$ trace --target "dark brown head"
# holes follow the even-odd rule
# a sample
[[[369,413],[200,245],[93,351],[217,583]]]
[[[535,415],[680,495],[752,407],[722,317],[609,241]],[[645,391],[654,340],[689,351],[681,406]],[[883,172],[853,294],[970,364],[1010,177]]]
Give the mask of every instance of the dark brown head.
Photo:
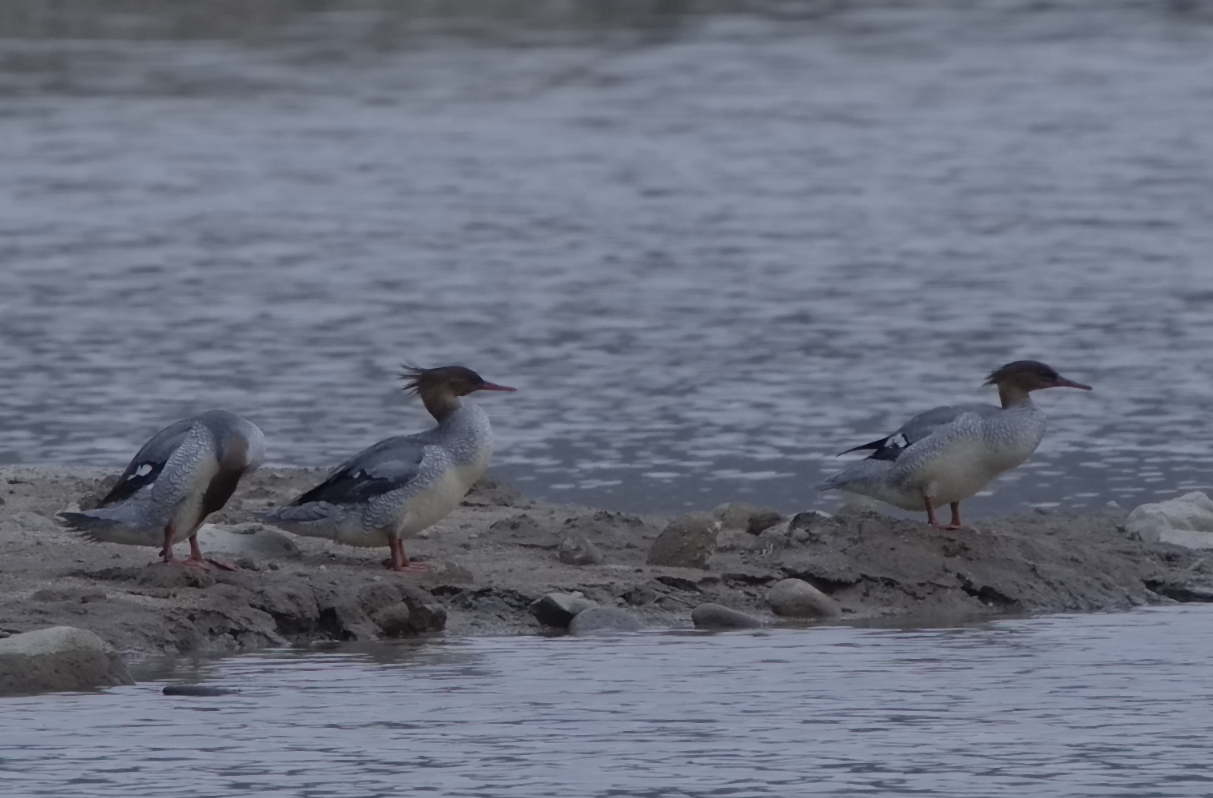
[[[1032,360],[1022,360],[1006,364],[990,374],[984,384],[997,386],[1004,406],[1017,401],[1023,401],[1031,391],[1057,387],[1067,387],[1090,391],[1092,387],[1063,378],[1056,370],[1044,363]]]
[[[406,364],[401,376],[405,381],[404,390],[408,393],[420,397],[428,410],[439,421],[458,407],[460,397],[482,390],[512,392],[517,389],[488,382],[475,372],[463,366],[448,366],[426,369]]]

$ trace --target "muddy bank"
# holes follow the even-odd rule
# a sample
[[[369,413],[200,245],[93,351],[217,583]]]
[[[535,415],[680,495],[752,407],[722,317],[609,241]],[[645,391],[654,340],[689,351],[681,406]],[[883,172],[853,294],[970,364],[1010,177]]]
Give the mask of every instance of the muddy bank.
[[[737,504],[717,514],[679,518],[627,515],[535,501],[488,479],[469,496],[461,510],[408,546],[409,554],[430,564],[432,572],[422,576],[387,573],[380,565],[387,551],[354,549],[302,537],[281,551],[236,557],[237,571],[193,570],[155,564],[152,549],[84,542],[54,523],[53,514],[73,503],[95,502],[108,475],[96,469],[0,468],[0,636],[62,624],[92,630],[123,652],[232,651],[266,646],[427,634],[537,633],[545,631],[528,606],[549,592],[579,593],[600,605],[624,609],[648,627],[690,627],[692,609],[707,602],[739,610],[767,623],[790,623],[772,613],[767,596],[773,585],[793,576],[827,594],[841,621],[884,618],[957,620],[1001,613],[1113,610],[1148,604],[1213,600],[1213,555],[1168,544],[1134,541],[1124,527],[1126,512],[1116,508],[1080,516],[1040,511],[977,524],[977,530],[946,531],[870,513],[831,518],[808,513],[789,518]],[[247,479],[227,508],[210,520],[234,526],[248,521],[248,513],[281,503],[315,481],[319,471],[269,469]],[[687,567],[649,564],[650,554]]]

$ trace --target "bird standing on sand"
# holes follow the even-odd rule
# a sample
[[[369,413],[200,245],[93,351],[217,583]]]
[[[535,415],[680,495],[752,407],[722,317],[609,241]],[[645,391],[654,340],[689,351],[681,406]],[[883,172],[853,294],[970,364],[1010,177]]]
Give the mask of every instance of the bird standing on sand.
[[[202,565],[209,563],[229,567],[203,558],[195,535],[206,517],[224,506],[234,492],[242,476],[255,470],[265,458],[265,437],[259,428],[244,418],[223,410],[213,410],[177,422],[156,433],[136,454],[115,486],[94,510],[62,513],[58,516],[62,522],[95,541],[160,547],[163,562]],[[173,558],[172,545],[188,538],[192,554],[183,562]]]
[[[1037,361],[1025,360],[1008,363],[990,374],[985,384],[998,387],[1001,406],[970,404],[937,407],[917,415],[891,435],[842,453],[872,449],[871,456],[827,480],[820,489],[835,489],[868,496],[907,510],[927,511],[929,524],[939,526],[935,508],[948,503],[953,514],[948,529],[961,528],[960,502],[978,493],[1000,474],[1021,465],[1036,450],[1046,431],[1046,419],[1030,398],[1031,391],[1062,386],[1090,391],[1091,387],[1061,377],[1052,367]]]
[[[389,438],[371,446],[338,466],[323,482],[286,505],[264,514],[266,521],[298,535],[325,538],[347,545],[366,547],[388,545],[391,553],[388,567],[395,571],[423,572],[428,567],[422,563],[410,563],[401,539],[412,537],[450,514],[487,468],[492,454],[492,432],[488,416],[476,403],[462,398],[476,391],[515,391],[511,388],[487,382],[474,371],[458,365],[430,369],[405,367],[406,392],[418,396],[439,425],[418,434]]]

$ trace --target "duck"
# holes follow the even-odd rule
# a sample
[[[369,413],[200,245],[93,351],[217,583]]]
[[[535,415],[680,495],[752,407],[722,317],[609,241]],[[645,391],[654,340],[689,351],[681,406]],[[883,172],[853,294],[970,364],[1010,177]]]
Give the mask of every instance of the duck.
[[[254,471],[265,461],[266,437],[254,423],[229,411],[215,409],[175,422],[155,433],[140,449],[95,509],[59,512],[58,521],[93,541],[160,548],[160,557],[164,563],[232,569],[230,565],[203,557],[196,535],[206,517],[224,507],[244,476]],[[183,561],[174,557],[173,545],[188,540],[191,555]]]
[[[493,452],[493,434],[487,413],[467,396],[480,391],[512,392],[517,389],[489,382],[468,367],[453,365],[433,368],[406,366],[402,375],[405,393],[419,398],[437,426],[416,434],[391,437],[372,445],[333,468],[325,480],[288,503],[262,515],[265,521],[297,535],[322,538],[357,547],[388,546],[390,555],[386,565],[391,571],[417,573],[427,571],[428,564],[409,560],[402,543],[448,516],[488,468]]]
[[[908,511],[926,511],[929,525],[940,527],[935,508],[950,505],[952,521],[943,528],[962,529],[960,503],[986,488],[998,475],[1022,465],[1035,451],[1046,433],[1046,418],[1030,397],[1034,391],[1060,387],[1090,391],[1092,387],[1063,377],[1052,367],[1037,360],[1021,360],[1008,363],[990,373],[983,385],[997,387],[1001,406],[973,403],[937,407],[918,414],[888,436],[850,449],[840,454],[871,451],[867,458],[831,477],[818,487],[823,490],[837,490],[867,496]]]

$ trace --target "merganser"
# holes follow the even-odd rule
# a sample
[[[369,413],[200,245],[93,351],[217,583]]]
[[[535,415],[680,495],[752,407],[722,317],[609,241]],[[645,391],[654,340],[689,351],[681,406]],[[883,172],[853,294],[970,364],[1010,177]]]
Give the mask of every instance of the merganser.
[[[213,564],[230,569],[226,564],[204,559],[195,535],[206,517],[225,506],[244,475],[255,470],[265,460],[265,437],[258,427],[246,419],[224,410],[212,410],[177,422],[157,432],[137,453],[112,489],[93,510],[59,513],[59,520],[94,541],[160,547],[163,562],[193,565]],[[186,561],[175,560],[171,546],[187,538],[192,552]]]
[[[953,514],[948,529],[961,528],[960,502],[978,493],[1000,474],[1021,465],[1036,450],[1046,431],[1045,416],[1030,399],[1030,392],[1059,386],[1091,391],[1091,387],[1062,377],[1051,367],[1035,360],[1010,362],[990,374],[984,384],[997,386],[1002,406],[970,404],[937,407],[917,415],[891,435],[843,452],[873,450],[869,457],[827,480],[820,489],[836,489],[868,496],[906,510],[926,510],[929,524],[940,527],[934,509],[948,503]]]
[[[364,547],[387,545],[392,553],[387,567],[395,571],[422,572],[428,568],[424,563],[410,563],[401,540],[415,535],[449,515],[486,470],[492,455],[492,432],[488,416],[475,402],[461,398],[477,391],[515,391],[510,387],[489,383],[469,368],[454,366],[425,369],[408,366],[403,374],[406,392],[420,397],[427,411],[438,421],[437,427],[413,435],[392,437],[375,444],[337,466],[324,482],[263,517],[271,523],[298,535],[327,538],[348,545]]]

